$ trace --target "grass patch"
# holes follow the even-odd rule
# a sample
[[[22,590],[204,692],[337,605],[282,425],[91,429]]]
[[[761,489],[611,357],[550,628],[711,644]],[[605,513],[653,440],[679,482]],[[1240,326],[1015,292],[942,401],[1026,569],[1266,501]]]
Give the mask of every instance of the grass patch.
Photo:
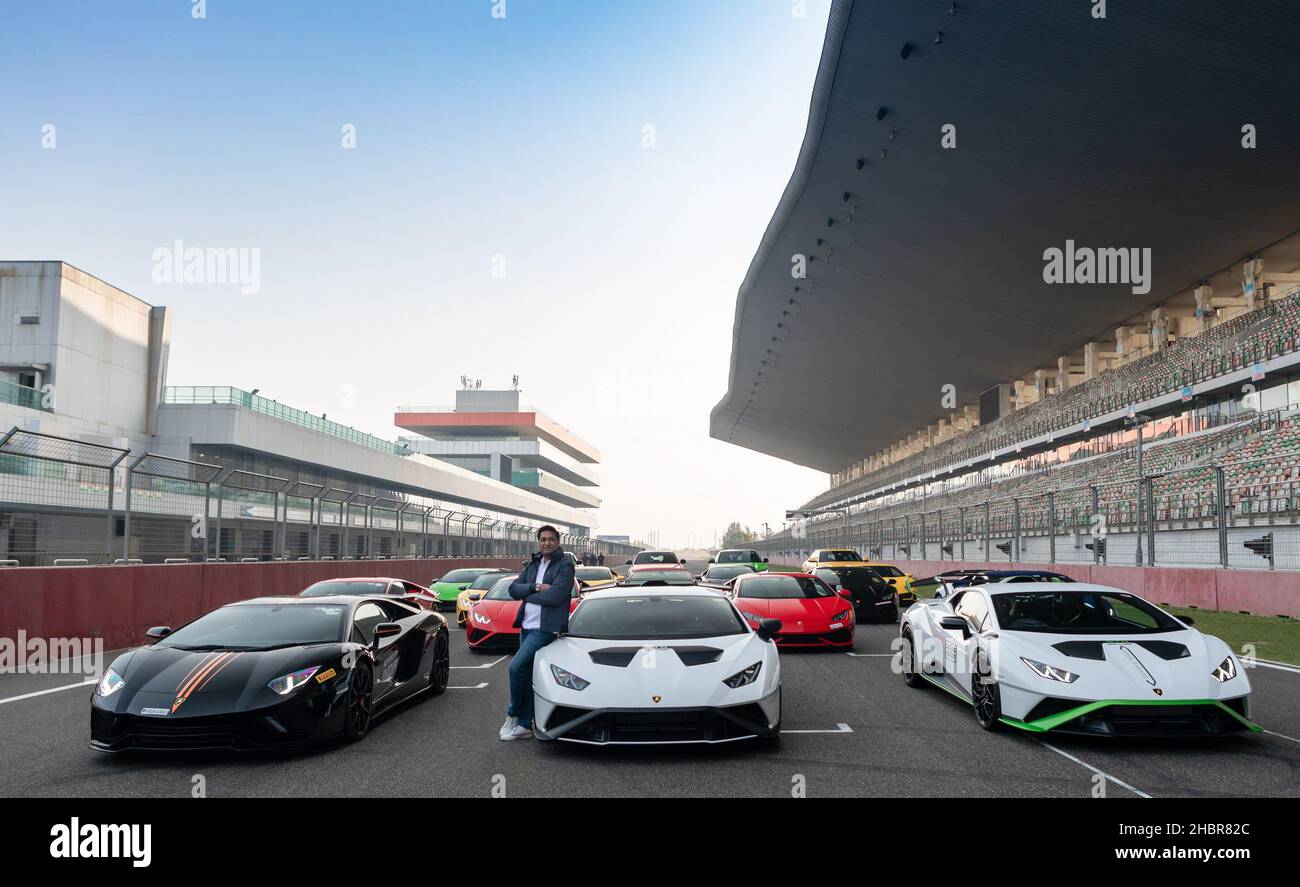
[[[1220,638],[1240,655],[1246,645],[1253,645],[1256,658],[1300,665],[1300,620],[1283,617],[1273,617],[1179,607],[1165,607],[1172,614],[1193,618],[1195,629]]]

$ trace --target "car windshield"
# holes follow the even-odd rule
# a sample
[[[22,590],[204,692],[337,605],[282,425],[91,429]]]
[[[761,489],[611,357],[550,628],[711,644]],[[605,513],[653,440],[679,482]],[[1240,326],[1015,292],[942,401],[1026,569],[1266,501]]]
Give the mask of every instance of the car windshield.
[[[518,574],[513,574],[497,579],[488,592],[483,598],[485,600],[510,600],[512,599],[509,593],[509,588],[513,581],[518,578]]]
[[[862,559],[856,551],[850,550],[828,550],[822,552],[820,558],[820,562],[860,562]]]
[[[159,641],[158,646],[186,649],[252,649],[339,642],[343,639],[348,607],[343,605],[275,604],[236,604],[221,608],[197,619]]]
[[[503,574],[498,572],[493,572],[489,573],[485,573],[477,577],[470,585],[470,590],[480,590],[489,589],[501,578]]]
[[[466,584],[471,582],[479,576],[492,570],[483,568],[470,568],[466,569],[460,569],[451,571],[438,580],[435,580],[439,583],[459,583]]]
[[[1003,630],[1072,634],[1113,634],[1152,633],[1183,630],[1185,626],[1140,598],[1121,592],[1108,593],[1089,591],[1060,592],[1052,591],[1014,592],[994,594],[992,598],[999,625]]]
[[[361,596],[386,594],[390,583],[386,580],[326,580],[312,585],[301,592],[299,596],[304,597],[314,597],[338,595]]]
[[[678,564],[679,560],[674,553],[661,551],[657,552],[643,551],[637,554],[632,562],[635,564]]]
[[[889,565],[875,565],[871,568],[881,576],[892,577],[899,577],[905,575],[900,569],[895,566]]]
[[[737,596],[742,598],[769,599],[822,598],[834,595],[826,586],[814,579],[806,577],[776,576],[759,575],[739,583]]]
[[[606,581],[612,579],[612,573],[608,568],[600,567],[584,567],[576,569],[575,578],[588,582],[593,582]]]
[[[575,637],[616,640],[682,640],[742,634],[748,631],[730,602],[721,595],[701,596],[695,595],[678,597],[663,594],[640,597],[615,596],[587,598],[576,610],[570,620],[568,636]]]
[[[643,570],[633,573],[623,581],[623,585],[643,585],[649,582],[661,582],[672,585],[693,585],[693,578],[688,571],[677,569],[675,570]]]
[[[745,550],[725,550],[719,552],[716,559],[717,564],[741,564],[754,562],[758,559],[751,556],[755,553]]]
[[[705,572],[704,577],[706,580],[716,582],[724,582],[740,575],[750,574],[755,572],[752,568],[746,565],[730,565],[728,566],[717,566],[711,567]]]

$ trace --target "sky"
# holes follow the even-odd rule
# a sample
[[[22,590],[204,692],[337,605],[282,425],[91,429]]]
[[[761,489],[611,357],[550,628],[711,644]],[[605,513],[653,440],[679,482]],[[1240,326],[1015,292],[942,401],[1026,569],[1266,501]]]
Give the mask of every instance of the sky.
[[[654,531],[663,545],[709,544],[733,519],[757,528],[826,488],[827,475],[710,439],[708,413],[726,390],[737,289],[795,164],[825,30],[830,0],[503,0],[335,2],[152,0],[112,4],[44,0],[5,9],[6,51],[0,54],[0,260],[61,259],[172,313],[169,385],[234,385],[394,440],[393,412],[399,404],[451,404],[462,374],[502,389],[518,374],[525,399],[602,450],[600,532],[644,537]],[[160,271],[178,240],[186,248],[247,250],[244,281],[169,282]]]

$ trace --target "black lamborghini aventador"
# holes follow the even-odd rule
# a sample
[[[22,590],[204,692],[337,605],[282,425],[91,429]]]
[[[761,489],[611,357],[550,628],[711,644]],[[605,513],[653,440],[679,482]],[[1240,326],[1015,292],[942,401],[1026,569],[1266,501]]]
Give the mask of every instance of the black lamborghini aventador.
[[[164,627],[149,629],[155,642],[117,657],[97,685],[91,701],[91,747],[102,751],[229,748],[250,749],[297,745],[337,737],[354,741],[366,736],[372,718],[381,710],[417,694],[439,695],[446,689],[449,676],[449,633],[445,617],[390,597],[259,598],[223,606],[174,631]]]

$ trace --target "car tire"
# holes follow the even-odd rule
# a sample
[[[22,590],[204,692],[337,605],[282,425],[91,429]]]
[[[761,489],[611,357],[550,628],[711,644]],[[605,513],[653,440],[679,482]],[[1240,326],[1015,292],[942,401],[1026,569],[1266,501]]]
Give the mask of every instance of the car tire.
[[[449,683],[450,659],[450,644],[447,632],[439,631],[435,636],[432,662],[429,677],[429,695],[435,696],[442,695],[445,691]]]
[[[357,742],[364,738],[368,731],[373,710],[373,672],[369,662],[363,661],[353,667],[349,680],[350,684],[344,723],[344,739],[349,742]]]
[[[905,628],[901,636],[902,640],[900,648],[900,664],[905,686],[916,689],[924,687],[926,682],[919,672],[913,637],[910,628]]]
[[[997,683],[992,678],[985,653],[981,649],[977,654],[975,673],[972,677],[972,703],[977,722],[982,729],[989,731],[997,731],[1002,727],[1001,720],[1000,691]]]

